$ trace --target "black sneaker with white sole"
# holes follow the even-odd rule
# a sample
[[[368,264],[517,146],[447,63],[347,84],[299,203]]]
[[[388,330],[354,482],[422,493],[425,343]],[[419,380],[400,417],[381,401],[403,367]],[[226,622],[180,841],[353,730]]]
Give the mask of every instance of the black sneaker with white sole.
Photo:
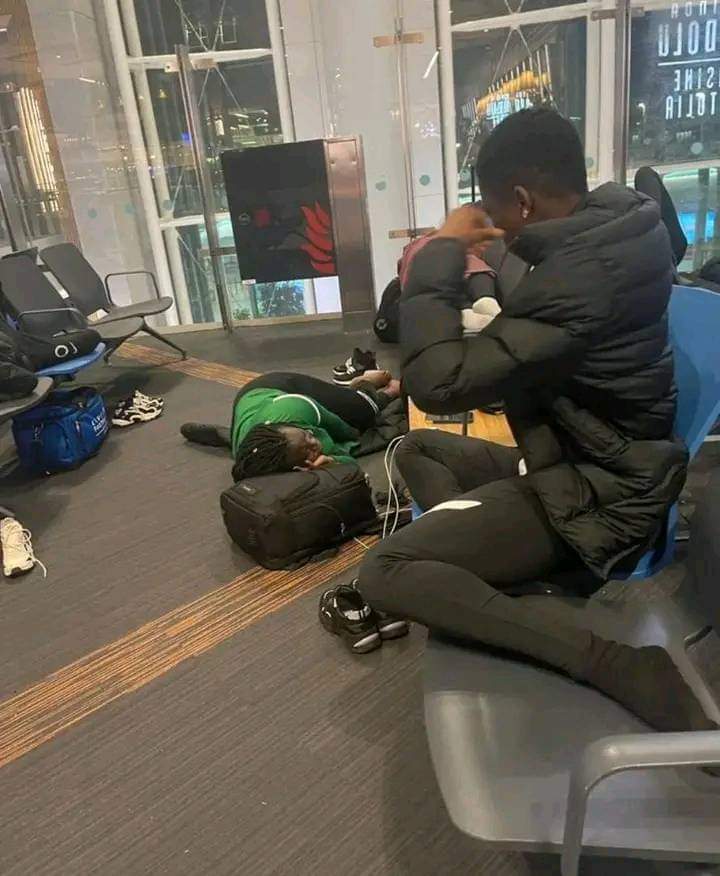
[[[341,585],[324,592],[320,598],[319,609],[319,618],[322,625],[327,631],[344,639],[350,651],[357,654],[364,654],[375,650],[381,646],[382,640],[377,626],[376,615],[354,587]]]
[[[363,351],[356,347],[351,356],[341,365],[336,366],[333,370],[333,382],[339,385],[347,385],[354,379],[361,376],[367,371],[377,369],[377,360],[375,354],[371,351]]]
[[[408,621],[391,616],[381,612],[375,612],[378,631],[382,640],[390,640],[400,638],[408,635],[410,627]]]
[[[409,633],[410,626],[407,620],[395,617],[375,609],[373,611],[378,631],[382,640],[389,640],[403,637]],[[349,587],[356,591],[365,605],[364,600],[358,588],[359,579],[354,579],[351,583]]]

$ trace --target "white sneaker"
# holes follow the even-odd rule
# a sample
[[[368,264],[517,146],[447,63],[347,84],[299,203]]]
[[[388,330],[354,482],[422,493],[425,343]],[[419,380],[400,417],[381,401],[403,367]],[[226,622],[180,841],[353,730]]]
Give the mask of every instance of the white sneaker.
[[[31,532],[23,527],[18,521],[13,518],[5,517],[0,522],[0,543],[2,550],[3,570],[6,577],[14,577],[25,574],[33,569],[36,564],[41,567],[45,576],[47,575],[46,567],[36,558],[33,549]]]

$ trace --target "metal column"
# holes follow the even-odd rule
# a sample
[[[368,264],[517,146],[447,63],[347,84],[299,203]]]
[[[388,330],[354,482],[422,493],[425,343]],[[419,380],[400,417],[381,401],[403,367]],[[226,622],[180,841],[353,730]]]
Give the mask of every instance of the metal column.
[[[630,64],[631,19],[632,14],[631,0],[618,0],[615,21],[615,105],[614,109],[615,125],[613,157],[613,174],[616,182],[626,185],[627,179],[627,169],[629,114]]]
[[[158,281],[162,293],[174,297],[173,283],[169,268],[163,235],[159,224],[155,194],[144,141],[141,121],[137,107],[120,12],[116,0],[104,0],[104,9],[118,84],[128,130],[140,194],[147,222],[148,235]]]
[[[295,141],[295,129],[290,96],[290,91],[284,38],[279,0],[265,0],[272,55],[276,89],[283,138],[285,142]]]
[[[226,331],[232,332],[233,324],[220,248],[214,194],[207,158],[207,153],[193,76],[194,72],[187,45],[175,45],[181,90],[188,126],[201,199],[211,261],[222,321]]]
[[[139,67],[134,73],[138,98],[137,105],[144,129],[149,155],[148,164],[154,168],[153,179],[156,189],[159,208],[159,214],[162,219],[172,218],[172,207],[168,209],[167,205],[172,202],[158,129],[150,90],[147,70]],[[193,320],[188,290],[179,245],[178,233],[176,229],[172,229],[165,233],[167,257],[175,291],[175,302],[179,324],[191,324]],[[121,12],[129,55],[134,58],[140,58],[143,54],[142,44],[135,9],[134,0],[120,0]]]
[[[408,97],[406,67],[403,17],[396,17],[395,23],[396,69],[400,126],[403,152],[408,223],[411,233],[411,239],[417,236],[417,219],[415,205],[415,199],[412,148],[407,110],[408,106]]]
[[[435,10],[437,41],[439,56],[438,72],[439,77],[440,105],[445,191],[445,206],[448,211],[457,207],[459,199],[458,188],[458,174],[456,116],[454,86],[453,53],[453,45],[450,0],[435,0]]]

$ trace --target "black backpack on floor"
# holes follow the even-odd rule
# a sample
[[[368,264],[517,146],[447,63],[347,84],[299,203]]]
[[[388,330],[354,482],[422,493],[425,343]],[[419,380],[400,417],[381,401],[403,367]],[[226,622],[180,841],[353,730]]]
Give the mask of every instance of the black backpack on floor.
[[[357,534],[367,531],[377,522],[377,516],[365,475],[354,463],[332,465],[311,471],[295,471],[250,478],[237,483],[221,494],[221,506],[225,525],[233,541],[258,563],[268,569],[294,569],[303,565],[316,555],[324,553]]]
[[[385,343],[399,343],[400,306],[401,290],[400,280],[396,277],[388,285],[383,292],[380,303],[374,322],[374,331],[379,340]]]

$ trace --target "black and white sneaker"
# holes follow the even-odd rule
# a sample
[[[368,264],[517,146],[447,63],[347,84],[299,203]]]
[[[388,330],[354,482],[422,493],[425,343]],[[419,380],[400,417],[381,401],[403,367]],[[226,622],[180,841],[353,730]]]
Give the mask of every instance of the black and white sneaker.
[[[126,427],[137,423],[146,422],[156,419],[162,415],[164,407],[164,400],[159,397],[153,397],[145,395],[136,390],[132,397],[122,400],[115,408],[112,418],[113,425],[120,427]]]
[[[375,613],[365,601],[358,590],[351,586],[341,585],[324,592],[320,598],[319,609],[319,618],[322,625],[328,632],[343,638],[352,653],[363,654],[373,651],[381,646],[382,640],[377,625]]]
[[[389,640],[399,638],[408,635],[410,627],[408,621],[390,615],[375,609],[373,612],[378,631],[382,640]],[[350,588],[354,590],[364,603],[362,595],[358,589],[358,579],[354,579],[350,584]]]
[[[377,627],[382,640],[390,640],[400,638],[408,635],[410,627],[408,621],[403,619],[399,619],[381,612],[376,611]]]
[[[367,371],[377,369],[377,360],[375,354],[371,351],[363,351],[356,347],[351,356],[341,365],[336,366],[333,370],[333,382],[339,385],[347,385],[354,379],[361,376]]]

